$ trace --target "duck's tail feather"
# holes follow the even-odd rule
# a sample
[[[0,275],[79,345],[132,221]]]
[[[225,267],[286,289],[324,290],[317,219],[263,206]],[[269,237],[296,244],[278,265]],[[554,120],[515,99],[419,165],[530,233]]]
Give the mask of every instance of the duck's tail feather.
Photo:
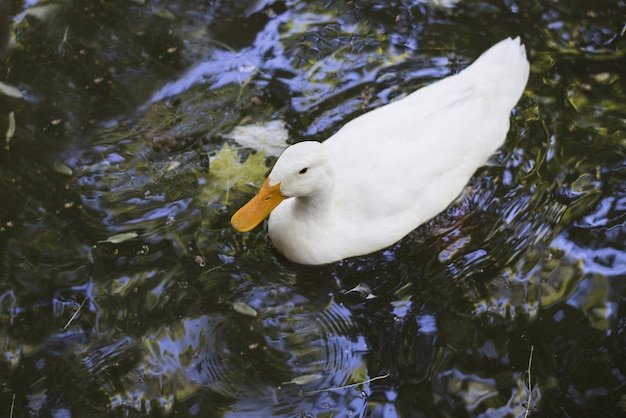
[[[521,43],[520,38],[506,38],[493,46],[485,52],[463,72],[478,82],[477,89],[486,90],[481,93],[485,96],[493,95],[506,102],[500,104],[504,107],[513,108],[520,98],[528,81],[530,65],[527,58],[525,46]]]

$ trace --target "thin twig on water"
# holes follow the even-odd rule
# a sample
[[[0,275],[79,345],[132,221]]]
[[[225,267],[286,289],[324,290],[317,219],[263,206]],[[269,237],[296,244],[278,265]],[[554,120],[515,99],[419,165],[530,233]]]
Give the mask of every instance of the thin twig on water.
[[[531,370],[532,360],[533,358],[534,346],[531,346],[531,349],[529,358],[527,371],[528,377],[528,398],[524,418],[528,417],[531,409],[532,401],[532,395],[533,387],[532,389]]]
[[[85,297],[79,307],[70,318],[68,321],[62,329],[62,330],[66,330],[68,327],[74,320],[77,317],[85,303],[87,299]]]
[[[9,418],[13,418],[14,409],[15,397],[15,392],[12,397],[12,401],[11,405]]]
[[[329,391],[355,387],[368,383],[389,377],[390,375],[388,372],[387,374],[371,378],[364,381],[352,384],[334,387],[326,389],[314,390],[308,390],[304,392],[306,393],[317,393]]]

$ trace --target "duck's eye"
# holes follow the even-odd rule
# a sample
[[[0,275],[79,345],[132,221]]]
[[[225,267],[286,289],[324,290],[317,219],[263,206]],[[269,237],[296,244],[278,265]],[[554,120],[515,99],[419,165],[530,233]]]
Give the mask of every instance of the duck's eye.
[[[308,167],[306,167],[302,169],[299,171],[300,176],[301,175],[302,175],[306,173],[308,171]]]

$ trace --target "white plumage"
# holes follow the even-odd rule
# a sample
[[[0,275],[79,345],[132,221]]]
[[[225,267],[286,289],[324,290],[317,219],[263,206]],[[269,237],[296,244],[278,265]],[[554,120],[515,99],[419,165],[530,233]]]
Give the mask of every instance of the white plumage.
[[[510,113],[524,91],[529,73],[529,66],[524,47],[518,39],[507,38],[490,48],[471,65],[459,73],[422,88],[406,97],[354,119],[323,143],[308,141],[292,145],[280,156],[259,194],[233,216],[232,225],[241,232],[251,230],[271,211],[268,228],[271,239],[276,248],[290,260],[304,264],[323,264],[358,255],[366,254],[389,246],[446,208],[460,193],[474,172],[502,145],[509,128]]]

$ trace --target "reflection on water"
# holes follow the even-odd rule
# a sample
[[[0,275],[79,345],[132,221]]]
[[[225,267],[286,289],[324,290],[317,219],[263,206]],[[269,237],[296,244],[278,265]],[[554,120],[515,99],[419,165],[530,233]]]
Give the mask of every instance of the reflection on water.
[[[0,64],[0,132],[7,133],[0,154],[0,415],[25,416],[402,416],[619,416],[626,413],[625,381],[626,171],[623,2],[564,4],[544,1],[302,2],[78,2],[12,3],[13,29],[6,62]],[[263,231],[235,234],[227,223],[234,209],[251,197],[272,161],[227,137],[235,126],[283,120],[293,140],[326,138],[349,119],[463,68],[489,46],[508,35],[521,35],[533,63],[528,89],[514,112],[508,142],[473,178],[462,196],[447,210],[391,248],[315,269],[291,264],[275,253]]]
[[[343,411],[348,404],[355,403],[363,410],[364,399],[358,392],[347,389],[338,390],[332,395],[322,396],[315,388],[332,388],[341,386],[365,375],[363,356],[368,350],[362,338],[346,336],[355,332],[347,310],[332,303],[321,312],[297,312],[303,306],[286,306],[263,307],[260,312],[250,308],[254,315],[234,311],[227,315],[205,315],[165,327],[143,336],[136,349],[142,348],[143,357],[129,374],[124,375],[121,387],[111,388],[109,404],[149,411],[156,406],[167,412],[173,409],[175,399],[183,400],[200,392],[210,391],[227,399],[238,399],[237,403],[231,407],[232,411],[246,416],[257,413],[265,415],[308,409],[322,398],[330,411]],[[95,366],[89,373],[99,373]]]

